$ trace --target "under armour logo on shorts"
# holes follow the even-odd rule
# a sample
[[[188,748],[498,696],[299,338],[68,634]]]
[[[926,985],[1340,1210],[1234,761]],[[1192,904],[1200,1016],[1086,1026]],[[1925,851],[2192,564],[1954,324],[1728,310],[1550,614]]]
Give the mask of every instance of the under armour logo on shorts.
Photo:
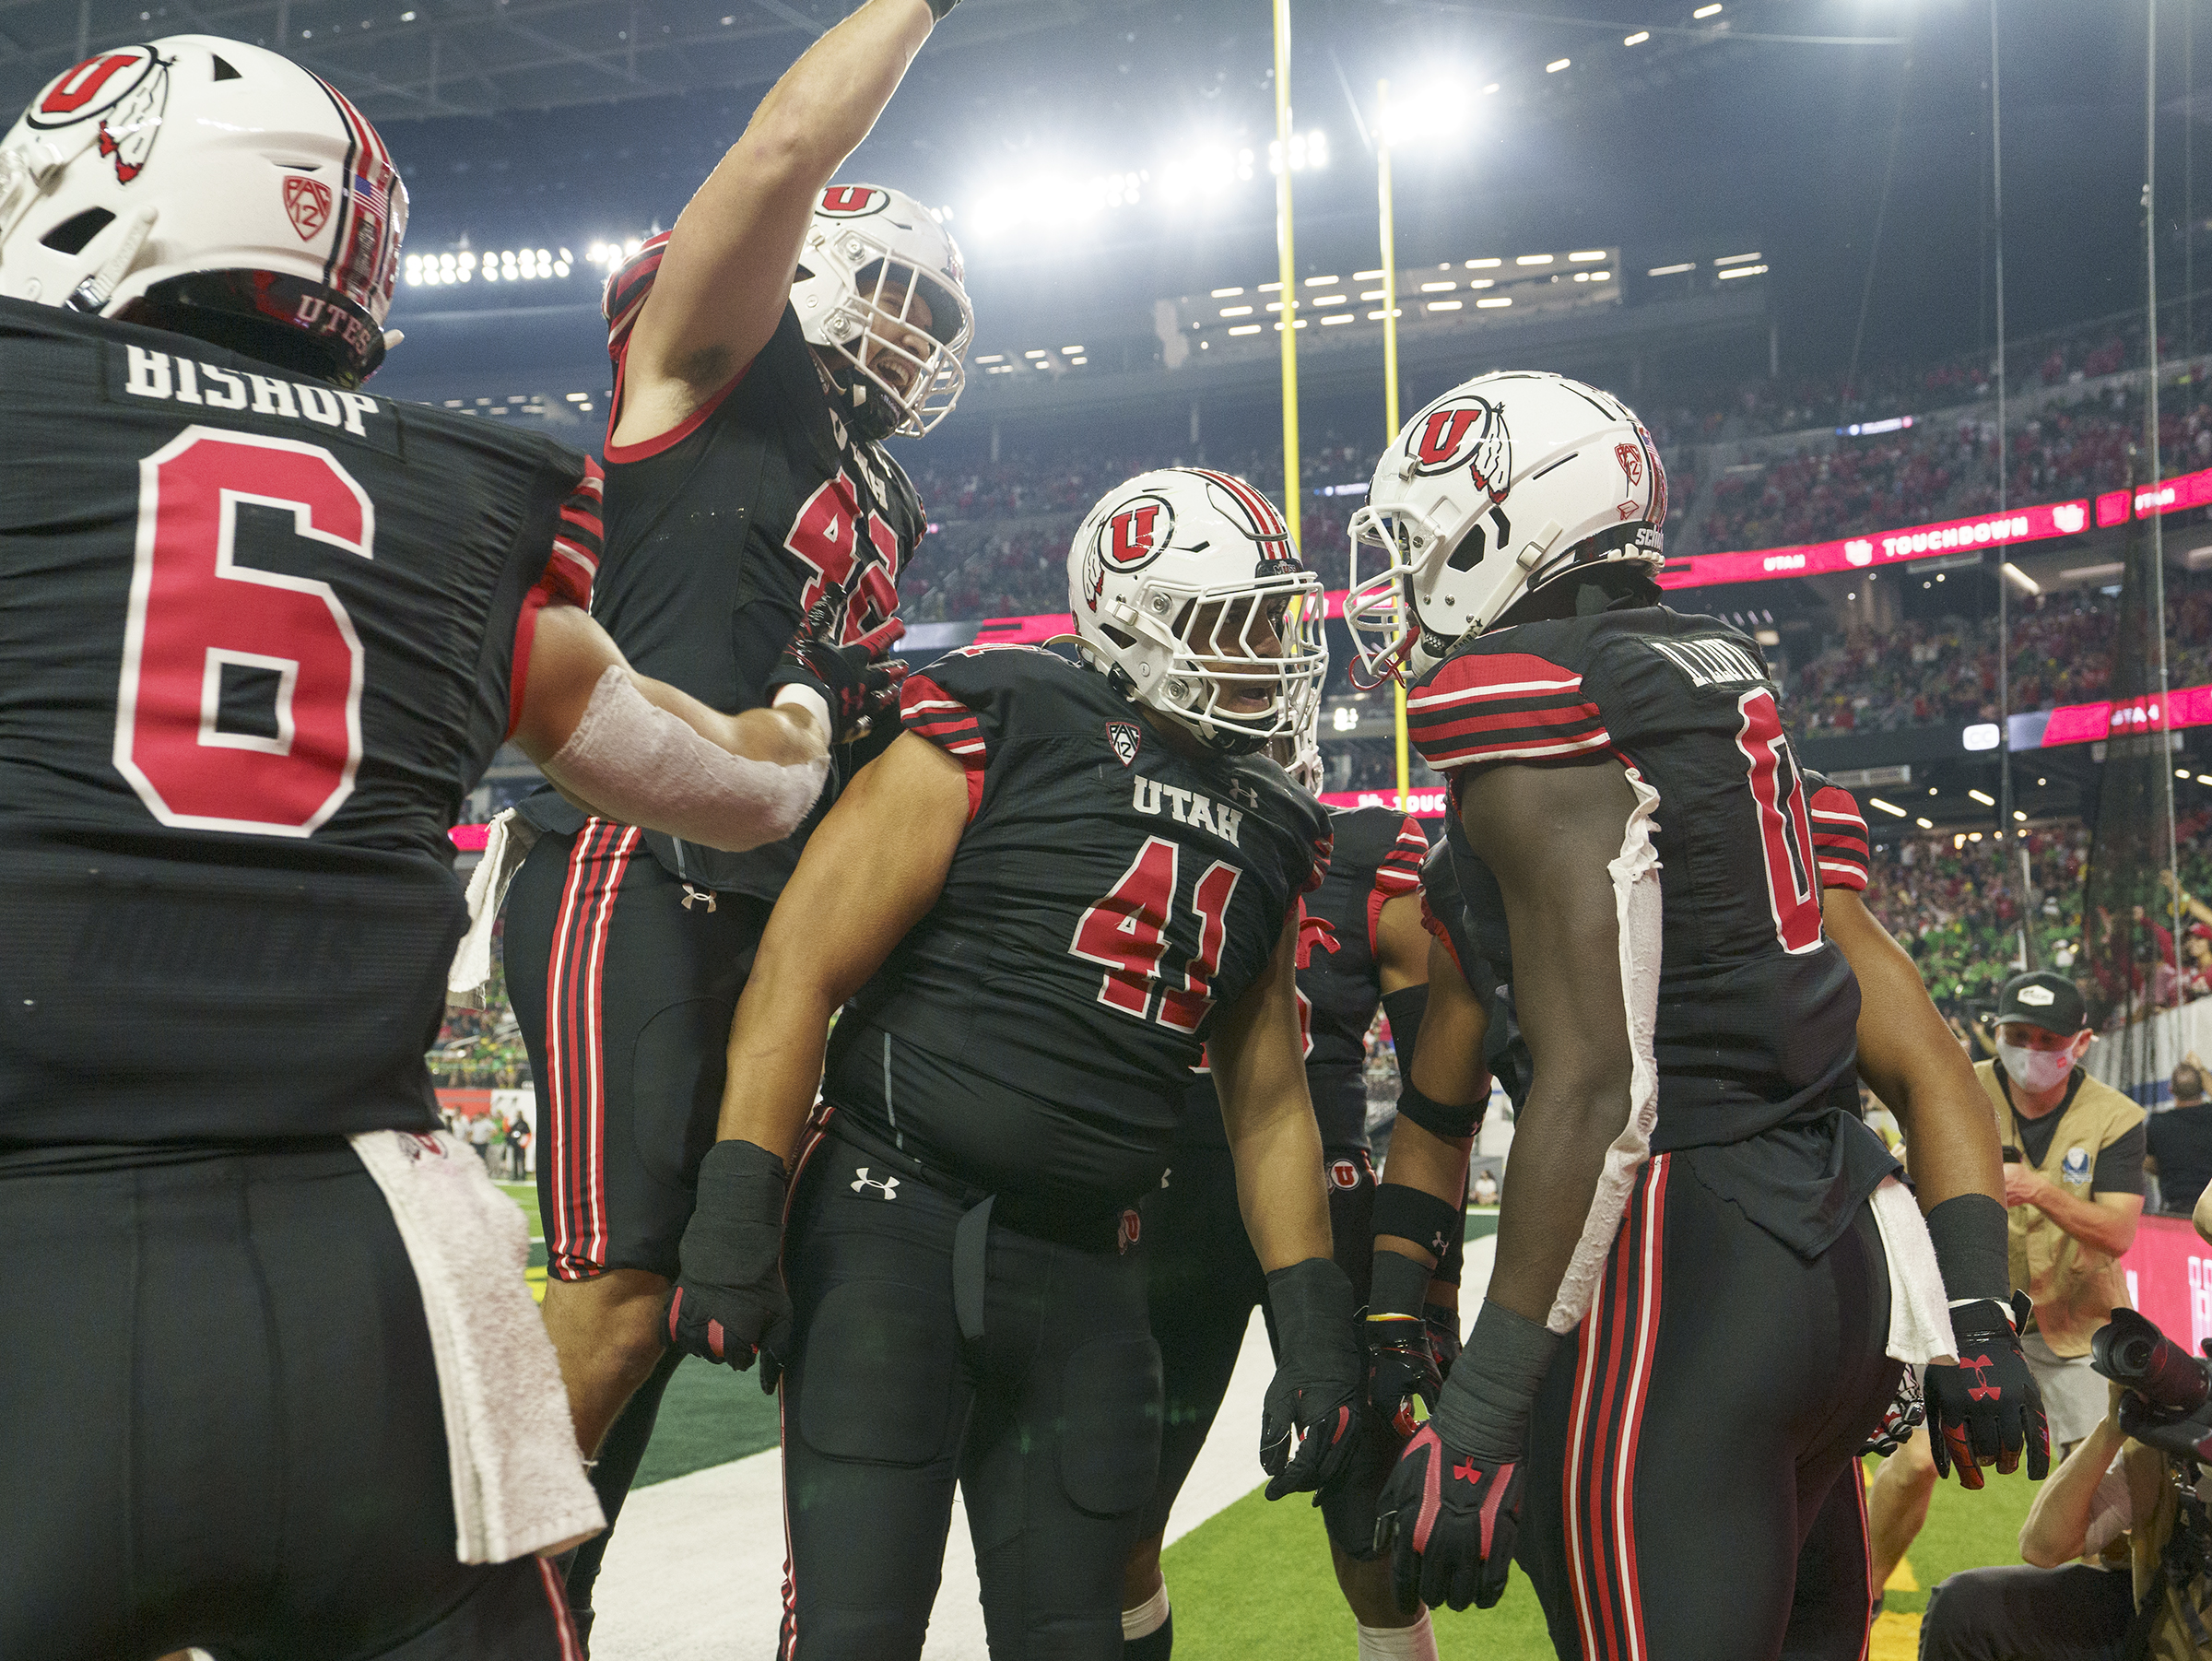
[[[869,1172],[870,1167],[863,1166],[855,1169],[855,1177],[850,1187],[856,1194],[868,1189],[877,1190],[885,1201],[895,1200],[900,1179],[894,1175],[879,1179],[871,1178]]]

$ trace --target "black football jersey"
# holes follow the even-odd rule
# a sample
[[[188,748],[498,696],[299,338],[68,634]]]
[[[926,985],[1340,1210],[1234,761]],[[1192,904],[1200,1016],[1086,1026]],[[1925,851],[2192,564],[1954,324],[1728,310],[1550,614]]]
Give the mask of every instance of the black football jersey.
[[[599,545],[597,467],[543,438],[477,418],[324,386],[182,336],[6,300],[0,303],[0,1139],[132,1141],[326,1134],[436,1124],[423,1054],[440,1025],[446,968],[466,916],[448,831],[520,706],[513,665],[548,596],[586,604]]]
[[[1781,726],[1777,686],[1751,639],[1712,618],[1624,604],[1595,615],[1499,628],[1465,643],[1420,682],[1408,700],[1409,728],[1426,760],[1460,787],[1475,770],[1507,762],[1539,763],[1612,754],[1657,798],[1652,842],[1662,865],[1663,924],[1654,1052],[1660,1085],[1654,1150],[1740,1141],[1774,1126],[1855,1103],[1856,983],[1843,956],[1821,930],[1819,855],[1808,787]],[[1458,868],[1478,947],[1507,946],[1492,961],[1512,961],[1496,882],[1471,853]]]
[[[1130,1203],[1158,1182],[1214,1009],[1239,998],[1263,972],[1298,901],[1328,869],[1328,814],[1265,757],[1180,757],[1101,675],[1030,647],[982,647],[955,652],[905,682],[904,726],[962,761],[970,782],[971,816],[940,898],[841,1015],[831,1041],[824,1096],[924,1163],[980,1187],[1079,1208]]]
[[[731,713],[765,703],[764,684],[805,614],[830,583],[853,583],[843,638],[853,641],[897,610],[896,584],[925,529],[922,505],[907,476],[881,443],[855,440],[834,414],[795,312],[787,306],[774,336],[744,371],[671,431],[629,446],[612,442],[630,329],[656,275],[665,236],[653,239],[610,284],[610,346],[617,383],[606,446],[606,551],[593,610],[640,672],[668,682]],[[774,899],[854,758],[838,753],[823,796],[792,839],[734,854],[649,832],[646,842],[670,871],[699,885]]]
[[[1418,891],[1420,862],[1428,844],[1417,820],[1387,807],[1333,809],[1328,816],[1335,841],[1329,870],[1319,889],[1306,897],[1298,981],[1308,1081],[1324,1149],[1334,1152],[1368,1149],[1364,1041],[1382,998],[1376,937],[1382,907],[1391,899]],[[1209,1072],[1194,1080],[1179,1141],[1226,1147],[1226,1135]]]

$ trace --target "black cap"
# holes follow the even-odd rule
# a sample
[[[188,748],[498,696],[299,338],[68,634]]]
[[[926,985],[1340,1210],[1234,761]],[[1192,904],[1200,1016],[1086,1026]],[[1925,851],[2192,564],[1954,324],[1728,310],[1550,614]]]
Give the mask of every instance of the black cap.
[[[2034,1026],[2070,1038],[2087,1026],[2086,1006],[2079,991],[2068,978],[2054,972],[2032,972],[2015,976],[2003,986],[1995,1019],[1997,1024],[2018,1023]]]

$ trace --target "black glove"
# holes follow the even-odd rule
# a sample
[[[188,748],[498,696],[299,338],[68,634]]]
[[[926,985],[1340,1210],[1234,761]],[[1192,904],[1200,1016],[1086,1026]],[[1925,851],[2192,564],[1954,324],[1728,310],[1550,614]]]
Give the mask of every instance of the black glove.
[[[2021,1351],[2016,1328],[2026,1322],[2030,1308],[2024,1294],[2014,1293],[2012,1309],[1994,1299],[1980,1299],[1951,1311],[1959,1365],[1929,1364],[1923,1378],[1933,1460],[1939,1478],[1955,1465],[1962,1486],[1978,1490],[1985,1482],[1978,1467],[1994,1464],[2002,1475],[2017,1471],[2024,1450],[2031,1480],[2042,1480],[2050,1469],[2048,1425],[2040,1392]]]
[[[1344,1271],[1331,1259],[1316,1256],[1267,1275],[1267,1294],[1279,1342],[1278,1364],[1264,1398],[1260,1457],[1270,1478],[1265,1495],[1270,1502],[1293,1491],[1317,1491],[1332,1484],[1347,1467],[1362,1433],[1360,1407],[1363,1377],[1353,1290]],[[1293,1431],[1300,1438],[1293,1453]]]
[[[1424,1302],[1423,1314],[1430,1330],[1430,1346],[1439,1372],[1440,1382],[1449,1378],[1453,1367],[1462,1352],[1463,1343],[1459,1313],[1456,1307]]]
[[[1400,1608],[1411,1614],[1419,1604],[1491,1608],[1504,1592],[1516,1538],[1529,1411],[1560,1342],[1547,1327],[1485,1300],[1466,1352],[1440,1395],[1436,1412],[1410,1441],[1378,1500],[1375,1548],[1393,1542],[1393,1586]]]
[[[828,584],[781,655],[766,684],[770,701],[779,687],[794,684],[809,687],[824,698],[836,731],[825,736],[830,743],[848,742],[866,733],[878,720],[896,712],[907,666],[902,660],[884,661],[883,654],[905,631],[903,622],[893,616],[850,645],[838,644],[853,585]]]
[[[696,1205],[681,1241],[679,1278],[668,1299],[666,1320],[669,1341],[688,1353],[744,1372],[759,1358],[762,1388],[772,1395],[793,1333],[793,1312],[780,1264],[787,1181],[782,1160],[749,1141],[725,1139],[710,1148],[700,1167]]]
[[[2171,1456],[2212,1467],[2212,1399],[2189,1415],[2179,1417],[2151,1402],[2133,1388],[2120,1393],[2116,1421],[2126,1435]]]
[[[1518,1511],[1525,1478],[1525,1459],[1494,1465],[1446,1448],[1433,1420],[1417,1431],[1386,1483],[1378,1508],[1378,1536],[1394,1531],[1392,1561],[1393,1588],[1400,1608],[1410,1611],[1418,1605],[1491,1608],[1500,1599],[1507,1583],[1518,1530]]]
[[[1434,1353],[1429,1324],[1421,1312],[1431,1273],[1428,1265],[1386,1247],[1374,1252],[1370,1279],[1370,1305],[1362,1325],[1362,1345],[1366,1359],[1365,1399],[1371,1433],[1390,1435],[1401,1443],[1412,1437],[1420,1421],[1434,1413],[1441,1390],[1441,1372]],[[1413,1402],[1418,1396],[1422,1408],[1417,1415]]]

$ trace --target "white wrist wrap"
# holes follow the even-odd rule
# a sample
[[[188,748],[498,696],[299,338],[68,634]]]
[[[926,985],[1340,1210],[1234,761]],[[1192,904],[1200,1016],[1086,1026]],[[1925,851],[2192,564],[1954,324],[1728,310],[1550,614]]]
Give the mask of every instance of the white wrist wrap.
[[[786,766],[731,754],[639,693],[625,668],[610,665],[597,683],[585,712],[566,745],[543,765],[547,776],[614,818],[710,847],[739,852],[781,840],[794,831],[821,792],[827,775],[828,759]]]
[[[812,686],[796,683],[787,683],[777,690],[771,701],[772,708],[794,707],[811,714],[826,743],[835,736],[827,701]]]

